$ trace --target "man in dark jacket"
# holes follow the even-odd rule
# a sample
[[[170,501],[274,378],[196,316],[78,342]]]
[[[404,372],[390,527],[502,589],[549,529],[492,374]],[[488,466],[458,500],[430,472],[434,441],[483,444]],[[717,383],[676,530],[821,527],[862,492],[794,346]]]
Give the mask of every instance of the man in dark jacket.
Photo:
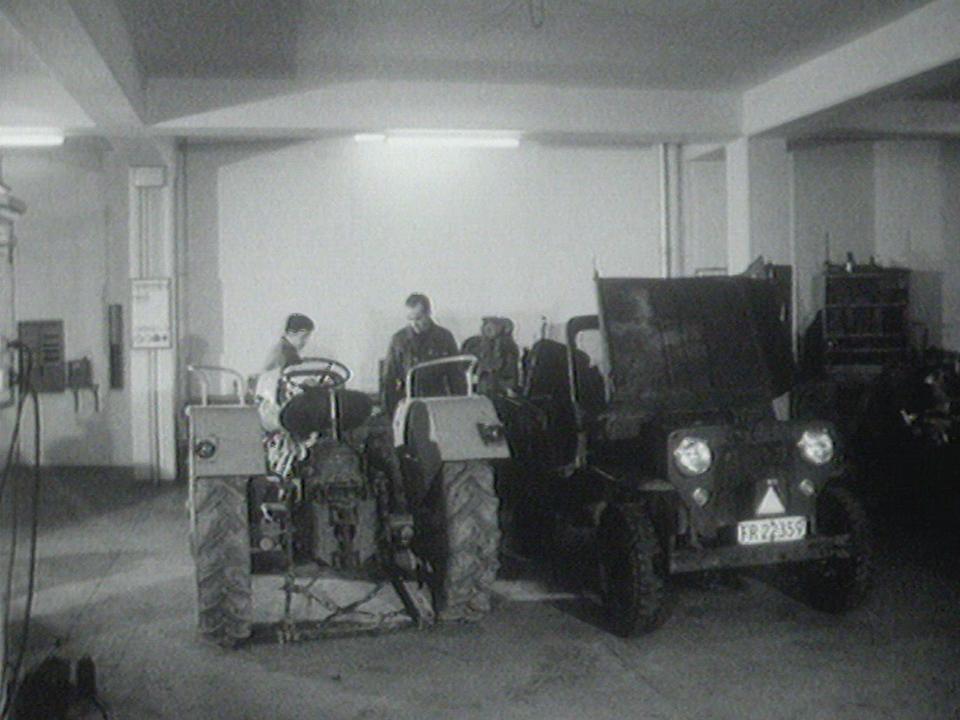
[[[408,326],[395,333],[390,342],[384,375],[384,392],[387,409],[391,414],[405,391],[406,374],[415,364],[458,354],[458,346],[451,332],[433,322],[431,303],[426,295],[414,293],[406,299]],[[415,378],[417,394],[423,396],[458,394],[465,393],[464,365],[451,363],[419,372]]]

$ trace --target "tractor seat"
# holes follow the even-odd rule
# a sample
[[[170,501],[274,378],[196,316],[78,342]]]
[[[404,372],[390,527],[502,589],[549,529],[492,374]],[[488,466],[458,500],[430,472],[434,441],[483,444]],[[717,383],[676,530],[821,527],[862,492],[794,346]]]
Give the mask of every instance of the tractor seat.
[[[330,389],[322,387],[310,387],[288,401],[280,415],[280,422],[285,429],[293,434],[305,437],[315,432],[323,432],[331,430]],[[358,428],[370,417],[373,409],[373,403],[369,395],[363,392],[340,388],[335,391],[338,405],[341,431],[348,431]]]

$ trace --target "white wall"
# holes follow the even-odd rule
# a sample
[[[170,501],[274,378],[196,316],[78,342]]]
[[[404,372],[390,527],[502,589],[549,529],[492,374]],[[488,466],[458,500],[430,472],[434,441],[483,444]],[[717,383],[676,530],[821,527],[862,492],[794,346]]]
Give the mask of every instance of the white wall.
[[[794,207],[795,273],[799,303],[798,312],[799,328],[802,333],[822,305],[822,299],[815,294],[814,279],[822,270],[826,255],[828,234],[831,262],[843,263],[847,252],[853,252],[857,262],[866,262],[874,252],[874,203],[873,152],[870,143],[843,143],[794,150]]]
[[[784,140],[777,138],[751,139],[749,144],[750,170],[749,178],[750,192],[750,262],[761,255],[768,263],[791,264],[791,206],[790,197],[792,162]]]
[[[594,257],[603,275],[656,275],[660,272],[658,163],[655,149],[556,148],[527,144],[518,150],[401,148],[330,140],[283,146],[190,147],[187,151],[189,328],[195,360],[218,362],[248,372],[257,372],[287,313],[298,310],[312,315],[320,326],[312,352],[336,356],[355,368],[357,388],[376,389],[377,360],[384,356],[390,334],[403,324],[403,299],[412,291],[427,292],[434,301],[438,321],[451,329],[459,341],[477,332],[481,315],[504,314],[517,321],[517,342],[528,345],[537,333],[542,315],[559,324],[574,314],[595,311],[592,280]]]
[[[683,222],[683,270],[686,275],[694,275],[698,269],[727,267],[726,188],[726,173],[724,159],[714,160],[695,160],[684,163],[682,172],[683,184],[681,207]]]
[[[874,143],[858,142],[828,144],[794,151],[796,266],[799,293],[801,329],[805,328],[822,302],[815,294],[814,278],[820,273],[825,256],[825,235],[829,232],[831,261],[841,264],[849,250],[860,263],[874,256],[881,264],[911,269],[911,318],[928,328],[930,343],[954,349],[960,348],[960,197],[960,144],[934,141],[891,141]]]
[[[727,250],[726,265],[730,274],[742,273],[754,260],[761,256],[767,261],[782,264],[791,262],[790,204],[791,158],[787,151],[785,141],[777,138],[740,138],[724,146],[725,167]]]
[[[943,221],[944,225],[944,255],[943,270],[944,274],[943,295],[943,346],[960,352],[960,141],[943,143],[944,191]]]
[[[97,150],[80,148],[47,151],[18,151],[3,155],[4,180],[29,207],[16,226],[16,312],[18,320],[63,319],[67,360],[91,357],[95,381],[101,385],[101,412],[94,412],[93,400],[87,391],[82,395],[79,413],[75,411],[73,393],[42,394],[43,460],[46,464],[100,465],[129,464],[128,403],[125,392],[108,390],[106,306],[114,302],[126,303],[126,172]],[[29,454],[33,443],[26,437],[23,448]]]
[[[956,226],[949,227],[947,221],[947,195],[957,192],[956,186],[948,186],[942,143],[930,141],[884,142],[875,144],[876,250],[878,258],[911,269],[911,317],[928,328],[932,345],[942,345],[945,319],[953,326],[956,320],[944,315],[944,293],[947,289],[954,297],[960,278],[956,273],[955,253],[947,253],[948,234],[955,238]]]

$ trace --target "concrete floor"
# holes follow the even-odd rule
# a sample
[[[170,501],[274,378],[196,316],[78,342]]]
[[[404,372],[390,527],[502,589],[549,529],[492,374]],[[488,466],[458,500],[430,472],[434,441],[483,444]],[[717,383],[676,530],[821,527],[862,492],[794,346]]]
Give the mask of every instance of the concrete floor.
[[[309,718],[585,718],[843,720],[922,718],[960,719],[960,576],[956,556],[928,551],[929,545],[888,533],[881,549],[877,591],[866,608],[844,617],[822,616],[752,579],[738,589],[686,585],[678,590],[673,619],[654,635],[626,641],[600,630],[595,609],[584,601],[504,602],[481,624],[289,645],[254,645],[230,653],[200,642],[194,632],[193,576],[187,545],[183,486],[159,488],[71,471],[46,480],[33,646],[44,652],[59,638],[63,655],[74,658],[89,652],[97,662],[102,692],[117,720]]]

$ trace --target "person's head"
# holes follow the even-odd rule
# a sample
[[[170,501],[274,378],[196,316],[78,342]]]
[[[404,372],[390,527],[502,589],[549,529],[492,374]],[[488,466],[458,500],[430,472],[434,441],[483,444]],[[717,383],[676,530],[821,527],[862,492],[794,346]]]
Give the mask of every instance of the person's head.
[[[481,332],[482,336],[490,340],[494,339],[499,336],[509,337],[512,333],[514,327],[513,323],[509,318],[492,316],[482,318]]]
[[[284,336],[298,351],[304,348],[311,334],[315,328],[313,321],[307,316],[299,313],[295,313],[288,316],[286,322]]]
[[[406,299],[405,304],[407,311],[407,319],[413,328],[419,332],[430,326],[432,309],[430,300],[426,295],[419,293],[413,293]]]

